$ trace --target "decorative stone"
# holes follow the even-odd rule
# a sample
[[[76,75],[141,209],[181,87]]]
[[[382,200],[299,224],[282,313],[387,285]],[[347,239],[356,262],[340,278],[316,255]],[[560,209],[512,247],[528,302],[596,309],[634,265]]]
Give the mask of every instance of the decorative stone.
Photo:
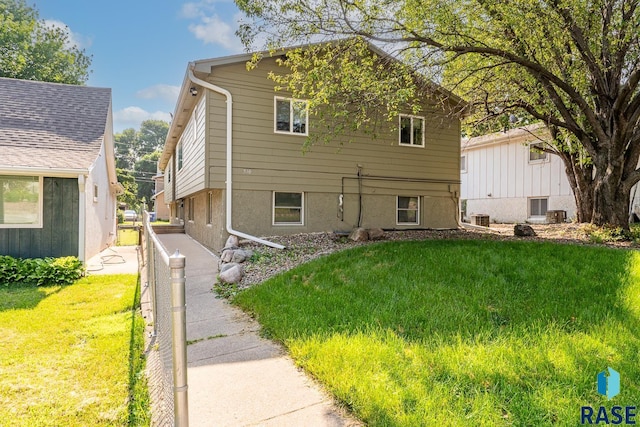
[[[220,259],[221,263],[228,263],[232,261],[234,254],[235,250],[229,248],[225,248],[222,252]]]
[[[239,241],[238,237],[234,235],[230,235],[227,240],[225,244],[225,248],[237,248],[239,245]]]
[[[222,271],[220,272],[218,277],[221,282],[226,283],[232,284],[240,282],[243,276],[243,271],[242,266],[238,264],[231,263],[223,266]]]
[[[368,231],[363,228],[357,228],[353,230],[349,236],[349,239],[356,242],[367,241],[369,238]]]
[[[244,262],[247,258],[247,256],[244,250],[240,249],[237,249],[229,252],[232,252],[232,257],[231,262],[234,263],[240,263]]]
[[[220,268],[220,272],[223,272],[228,270],[234,267],[240,265],[236,263],[228,263],[226,264],[222,264],[222,266]]]
[[[524,237],[529,237],[536,236],[536,234],[532,227],[528,225],[524,224],[516,224],[514,227],[514,234],[515,236]]]
[[[369,240],[380,240],[384,238],[385,237],[385,233],[383,229],[379,228],[373,228],[367,230]]]

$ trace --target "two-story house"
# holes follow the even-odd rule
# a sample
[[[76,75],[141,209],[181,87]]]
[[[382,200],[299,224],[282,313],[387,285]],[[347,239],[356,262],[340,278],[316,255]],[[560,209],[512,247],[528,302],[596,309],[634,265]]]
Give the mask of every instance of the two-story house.
[[[459,109],[462,101],[451,95],[444,107],[425,92],[424,108],[420,114],[400,114],[394,126],[390,125],[375,139],[363,134],[343,140],[336,138],[331,143],[315,145],[303,154],[303,144],[308,136],[320,131],[309,114],[306,100],[292,98],[288,93],[274,90],[274,82],[268,78],[268,72],[285,73],[273,57],[264,57],[255,69],[247,70],[246,63],[253,55],[247,54],[196,61],[189,64],[159,164],[165,175],[164,200],[171,205],[172,222],[183,222],[187,233],[208,247],[220,249],[229,234],[256,240],[256,236],[273,236],[308,232],[349,231],[356,227],[396,230],[457,227],[460,186],[460,121],[451,111]]]

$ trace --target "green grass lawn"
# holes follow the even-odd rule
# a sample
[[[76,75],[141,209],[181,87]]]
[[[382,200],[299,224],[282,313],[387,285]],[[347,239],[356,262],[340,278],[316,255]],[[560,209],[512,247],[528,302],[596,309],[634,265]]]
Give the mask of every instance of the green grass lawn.
[[[267,335],[284,343],[297,363],[318,379],[343,403],[370,426],[512,426],[580,425],[580,406],[612,406],[639,405],[640,393],[640,254],[636,251],[534,242],[456,241],[425,241],[421,242],[390,242],[356,248],[312,261],[236,296],[234,302],[256,315]],[[610,401],[596,392],[596,375],[610,366],[622,374],[621,394]]]
[[[136,275],[116,275],[112,276],[89,276],[68,287],[21,287],[10,289],[0,289],[0,410],[0,426],[132,426],[149,425],[148,398],[144,374],[143,343],[144,321],[136,311],[139,298],[139,287]]]
[[[133,246],[138,245],[139,239],[139,231],[135,229],[117,229],[117,246]]]

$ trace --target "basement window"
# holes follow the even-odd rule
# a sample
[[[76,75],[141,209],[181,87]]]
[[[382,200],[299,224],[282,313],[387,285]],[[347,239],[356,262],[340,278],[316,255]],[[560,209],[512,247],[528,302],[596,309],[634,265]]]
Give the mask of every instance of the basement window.
[[[548,209],[548,198],[529,198],[529,217],[542,217],[546,216],[546,213]]]
[[[303,225],[304,211],[303,207],[304,203],[304,193],[284,192],[273,192],[273,225]]]
[[[418,225],[420,216],[420,198],[416,196],[397,196],[396,213],[396,225]]]

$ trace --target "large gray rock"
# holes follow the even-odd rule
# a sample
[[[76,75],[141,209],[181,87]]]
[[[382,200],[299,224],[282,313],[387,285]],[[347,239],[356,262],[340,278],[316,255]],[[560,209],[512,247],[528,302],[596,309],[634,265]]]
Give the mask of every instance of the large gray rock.
[[[379,228],[373,228],[367,230],[369,240],[380,240],[384,238],[385,237],[385,233],[383,229]]]
[[[227,240],[225,244],[225,248],[237,248],[239,245],[239,241],[238,237],[234,235],[230,235]]]
[[[240,282],[243,276],[243,267],[239,264],[231,263],[223,265],[221,271],[218,276],[220,282],[232,284]]]
[[[221,263],[227,263],[232,262],[235,250],[230,248],[224,248],[222,252],[220,259]]]
[[[232,255],[231,262],[234,263],[240,263],[244,262],[247,258],[247,253],[243,250],[241,249],[237,249],[232,251]]]
[[[514,234],[515,236],[524,237],[531,237],[536,236],[536,234],[532,227],[528,225],[524,224],[516,224],[514,227]]]
[[[367,241],[369,238],[368,231],[363,228],[356,228],[350,233],[349,238],[351,240],[356,242]]]

